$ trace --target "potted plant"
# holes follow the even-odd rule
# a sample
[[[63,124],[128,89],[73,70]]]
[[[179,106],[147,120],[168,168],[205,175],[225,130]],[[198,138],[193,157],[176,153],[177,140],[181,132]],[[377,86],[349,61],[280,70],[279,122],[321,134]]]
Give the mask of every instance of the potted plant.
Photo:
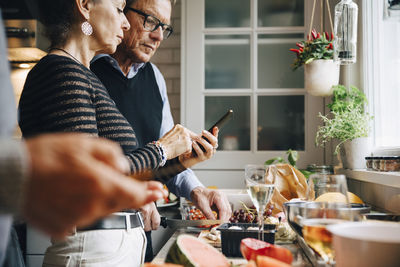
[[[326,32],[322,34],[313,29],[307,37],[307,40],[296,43],[297,49],[289,49],[297,55],[292,65],[293,71],[304,65],[305,71],[305,88],[310,95],[321,96],[328,96],[332,94],[332,86],[337,85],[339,81],[339,64],[333,61],[333,46],[332,42],[334,37],[332,33],[330,34]]]
[[[354,169],[365,167],[364,157],[368,155],[369,151],[369,139],[367,138],[370,130],[370,123],[372,116],[364,109],[367,103],[367,99],[364,93],[354,86],[347,88],[342,85],[333,86],[333,94],[332,101],[327,106],[331,111],[325,116],[320,113],[319,116],[325,125],[319,127],[316,136],[316,144],[322,146],[333,139],[340,141],[336,146],[334,153],[336,155],[338,154],[342,145],[346,148],[341,153],[344,167]]]

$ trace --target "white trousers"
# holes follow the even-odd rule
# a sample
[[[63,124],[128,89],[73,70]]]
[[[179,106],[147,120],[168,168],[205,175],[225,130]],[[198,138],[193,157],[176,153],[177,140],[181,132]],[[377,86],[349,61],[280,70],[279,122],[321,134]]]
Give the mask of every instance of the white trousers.
[[[145,257],[146,241],[146,237],[143,228],[139,227],[126,230],[95,230],[78,232],[68,237],[62,241],[52,241],[52,246],[47,248],[43,263],[43,267],[53,267],[57,266],[72,267],[108,267],[112,266],[125,267],[138,267],[142,265]]]

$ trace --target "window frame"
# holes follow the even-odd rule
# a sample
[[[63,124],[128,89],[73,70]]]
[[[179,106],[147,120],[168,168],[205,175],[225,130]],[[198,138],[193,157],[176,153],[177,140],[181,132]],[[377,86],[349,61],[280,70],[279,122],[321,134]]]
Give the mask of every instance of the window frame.
[[[380,59],[380,45],[379,38],[380,34],[383,21],[384,2],[385,0],[378,1],[362,0],[362,43],[363,41],[362,50],[362,58],[363,62],[362,66],[364,91],[369,99],[369,104],[368,108],[373,115],[378,113],[376,103],[379,103],[380,95],[381,76]],[[379,126],[379,122],[375,121],[380,118],[375,116],[372,125],[371,137],[372,141],[372,147],[371,152],[375,155],[400,155],[400,146],[382,147],[378,147],[376,143],[376,130]]]
[[[308,95],[304,88],[288,89],[257,89],[257,66],[258,66],[256,53],[258,44],[257,40],[258,34],[298,32],[307,33],[309,26],[313,0],[305,0],[305,21],[303,27],[263,27],[253,28],[257,23],[256,12],[258,0],[250,0],[251,4],[250,14],[252,23],[250,27],[238,28],[205,28],[204,15],[204,0],[188,0],[182,2],[182,23],[181,82],[182,86],[181,95],[181,120],[183,125],[196,132],[200,132],[204,127],[204,96],[234,96],[249,95],[249,90],[234,89],[230,90],[221,89],[205,90],[204,72],[205,34],[228,34],[232,31],[236,34],[250,34],[251,63],[250,67],[251,83],[250,87],[251,95],[251,147],[250,151],[218,151],[212,160],[196,165],[194,170],[242,170],[246,163],[261,163],[270,158],[284,155],[286,151],[257,151],[256,132],[257,96],[268,95],[305,95],[305,151],[299,151],[300,157],[298,165],[301,169],[312,162],[318,164],[324,164],[325,160],[324,149],[315,147],[315,135],[321,122],[317,115],[324,112],[324,98]]]

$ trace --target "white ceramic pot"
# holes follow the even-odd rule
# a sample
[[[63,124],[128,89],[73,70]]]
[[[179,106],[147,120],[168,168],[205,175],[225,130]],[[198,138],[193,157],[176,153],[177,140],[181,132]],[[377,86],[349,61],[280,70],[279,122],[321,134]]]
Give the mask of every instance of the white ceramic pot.
[[[326,228],[333,234],[333,246],[335,253],[336,267],[398,267],[400,262],[400,226],[398,223],[382,222],[351,222],[349,223],[344,223],[331,225]]]
[[[315,96],[328,96],[332,95],[333,91],[332,85],[338,85],[339,81],[340,66],[338,62],[334,62],[333,60],[315,60],[310,63],[305,65],[305,88],[308,93]]]
[[[366,169],[366,164],[365,157],[370,155],[371,145],[370,138],[366,137],[360,137],[362,138],[357,138],[351,141],[344,142],[340,151],[342,160],[343,168],[348,169]]]

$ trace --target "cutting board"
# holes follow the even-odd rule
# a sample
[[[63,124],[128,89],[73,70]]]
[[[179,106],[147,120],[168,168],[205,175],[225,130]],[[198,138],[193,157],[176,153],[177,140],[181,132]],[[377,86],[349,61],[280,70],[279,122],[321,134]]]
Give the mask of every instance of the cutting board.
[[[202,239],[209,244],[217,248],[220,248],[221,246],[221,240],[215,240],[215,241],[208,238],[207,239],[207,235],[208,235],[210,231],[208,230],[202,230],[199,235],[198,238]]]

